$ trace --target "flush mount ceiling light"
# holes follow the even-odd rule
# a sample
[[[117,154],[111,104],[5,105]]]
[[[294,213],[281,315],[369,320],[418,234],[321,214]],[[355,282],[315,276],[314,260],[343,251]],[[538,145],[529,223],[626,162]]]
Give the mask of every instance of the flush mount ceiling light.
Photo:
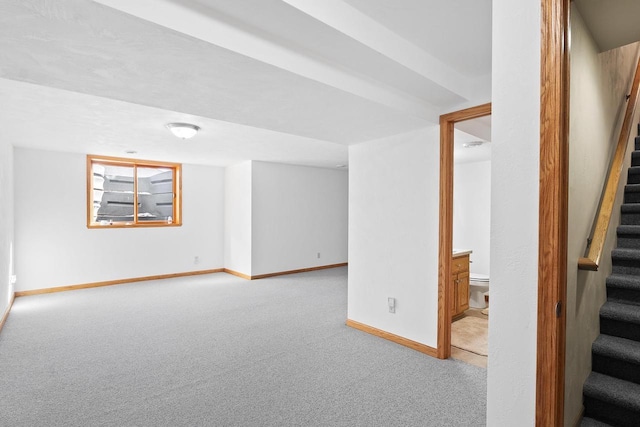
[[[474,141],[472,141],[465,143],[463,143],[463,147],[466,148],[471,148],[480,146],[484,144],[484,141],[478,140]]]
[[[177,137],[183,139],[187,139],[191,138],[196,135],[201,128],[195,125],[186,123],[170,123],[165,126]]]

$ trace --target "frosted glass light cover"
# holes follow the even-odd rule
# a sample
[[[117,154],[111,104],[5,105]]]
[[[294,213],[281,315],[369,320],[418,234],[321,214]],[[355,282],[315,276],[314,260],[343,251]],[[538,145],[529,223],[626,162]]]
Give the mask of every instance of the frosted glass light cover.
[[[177,137],[183,139],[187,139],[191,138],[196,135],[200,128],[196,125],[185,123],[170,123],[165,126]]]

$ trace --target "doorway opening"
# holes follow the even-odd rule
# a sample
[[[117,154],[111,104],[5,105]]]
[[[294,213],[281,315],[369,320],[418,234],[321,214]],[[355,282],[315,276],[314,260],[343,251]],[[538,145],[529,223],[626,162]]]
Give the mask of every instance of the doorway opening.
[[[466,278],[464,272],[460,273],[464,266],[457,266],[454,272],[453,259],[454,250],[453,243],[453,211],[454,141],[455,124],[491,115],[491,103],[478,106],[440,116],[440,183],[439,206],[440,210],[438,280],[438,328],[437,357],[443,359],[451,357],[451,324],[455,308],[469,295],[456,294],[455,281],[468,280],[468,267]],[[456,278],[452,277],[455,271]]]
[[[451,357],[486,369],[488,362],[488,342],[490,275],[491,186],[491,115],[455,123],[454,142],[453,216],[453,239],[452,272],[451,276],[453,291],[451,337]]]

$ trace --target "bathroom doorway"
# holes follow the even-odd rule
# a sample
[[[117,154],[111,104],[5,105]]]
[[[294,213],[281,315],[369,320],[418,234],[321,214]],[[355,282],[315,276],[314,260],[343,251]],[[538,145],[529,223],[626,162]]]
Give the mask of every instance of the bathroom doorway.
[[[462,133],[468,134],[473,138],[476,131],[468,130],[474,119],[484,118],[491,115],[491,103],[440,116],[440,207],[439,278],[438,335],[437,356],[444,359],[452,356],[452,320],[468,319],[460,330],[466,331],[478,323],[474,318],[481,320],[482,312],[475,316],[475,312],[465,313],[469,308],[469,283],[471,268],[469,267],[473,250],[469,248],[454,248],[453,242],[454,236],[454,160],[456,133],[461,133],[456,127],[468,129]],[[476,140],[490,141],[490,129],[484,138],[475,136]],[[476,355],[484,359],[484,363],[486,367],[486,356]],[[472,156],[473,151],[468,151],[466,155]],[[481,120],[475,123],[487,124]],[[484,144],[478,144],[475,149]],[[466,143],[461,140],[460,144]]]
[[[490,277],[491,180],[491,116],[484,116],[457,123],[454,127],[453,208],[453,238],[452,277],[453,296],[451,334],[451,357],[486,369],[488,360],[488,329]]]

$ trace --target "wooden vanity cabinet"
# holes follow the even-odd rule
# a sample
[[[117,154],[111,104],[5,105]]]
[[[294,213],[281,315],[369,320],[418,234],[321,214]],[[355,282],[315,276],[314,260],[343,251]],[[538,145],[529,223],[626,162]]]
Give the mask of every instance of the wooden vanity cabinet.
[[[451,267],[453,294],[452,303],[452,317],[455,317],[461,314],[469,308],[469,254],[453,256]]]

